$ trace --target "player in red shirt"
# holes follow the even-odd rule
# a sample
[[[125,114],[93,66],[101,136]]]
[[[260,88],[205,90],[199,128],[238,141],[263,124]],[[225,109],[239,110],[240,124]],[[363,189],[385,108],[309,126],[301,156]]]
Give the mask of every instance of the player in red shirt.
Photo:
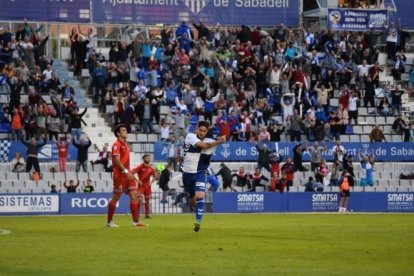
[[[126,141],[128,134],[125,124],[119,124],[114,128],[114,133],[117,138],[112,147],[113,173],[113,195],[108,206],[107,227],[118,227],[113,221],[113,216],[115,212],[117,202],[118,202],[123,192],[128,193],[130,198],[130,208],[133,220],[133,226],[147,226],[147,225],[139,221],[137,191],[137,184],[133,174],[129,171],[130,167],[130,152]]]
[[[141,204],[143,197],[145,198],[145,218],[150,218],[149,213],[150,208],[151,190],[151,182],[157,179],[157,174],[155,170],[151,165],[150,162],[150,154],[144,154],[142,158],[144,161],[131,171],[132,174],[137,174],[138,176],[138,215],[139,215]]]
[[[54,139],[56,143],[56,146],[58,150],[59,167],[59,171],[61,172],[65,172],[66,170],[66,163],[68,154],[69,142],[67,139],[62,137],[59,142]]]

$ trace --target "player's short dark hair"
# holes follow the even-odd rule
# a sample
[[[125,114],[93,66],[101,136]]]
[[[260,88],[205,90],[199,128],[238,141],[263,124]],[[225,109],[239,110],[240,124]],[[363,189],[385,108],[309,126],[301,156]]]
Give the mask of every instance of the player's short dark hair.
[[[210,123],[207,121],[199,121],[197,126],[200,127],[206,127],[208,130],[210,126]]]
[[[120,131],[121,128],[126,128],[126,125],[124,124],[119,124],[117,125],[116,125],[114,129],[114,133],[115,137],[118,137],[118,135],[117,135]]]
[[[147,153],[143,155],[142,158],[142,159],[146,159],[144,158],[151,155]]]

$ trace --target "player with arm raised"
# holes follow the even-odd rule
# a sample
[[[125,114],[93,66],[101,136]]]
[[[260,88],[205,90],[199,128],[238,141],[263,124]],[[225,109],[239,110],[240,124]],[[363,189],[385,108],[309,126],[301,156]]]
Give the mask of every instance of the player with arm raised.
[[[128,134],[125,124],[119,124],[114,128],[114,133],[117,138],[112,147],[113,173],[113,195],[108,205],[107,226],[110,227],[118,227],[113,221],[113,216],[115,212],[117,202],[118,202],[123,192],[129,194],[130,200],[130,208],[133,220],[133,225],[139,227],[147,225],[139,221],[138,214],[137,185],[134,175],[129,171],[130,167],[130,151],[126,141]]]
[[[196,133],[188,133],[185,139],[184,152],[184,160],[182,166],[184,190],[189,194],[193,207],[195,204],[196,219],[194,231],[198,232],[200,228],[202,218],[204,210],[204,202],[206,183],[206,171],[210,164],[210,160],[216,146],[225,142],[227,137],[223,136],[216,140],[206,137],[210,124],[206,121],[200,121],[197,126]]]

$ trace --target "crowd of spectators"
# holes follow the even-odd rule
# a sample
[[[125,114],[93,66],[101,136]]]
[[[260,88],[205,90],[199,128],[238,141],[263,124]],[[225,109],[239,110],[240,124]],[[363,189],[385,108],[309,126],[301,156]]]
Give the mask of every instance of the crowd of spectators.
[[[279,141],[282,133],[289,134],[291,141],[302,141],[304,132],[307,141],[338,140],[341,134],[345,134],[348,124],[359,124],[359,107],[372,107],[375,115],[392,116],[401,114],[403,87],[399,81],[405,69],[405,37],[400,24],[396,28],[392,22],[386,32],[359,32],[320,30],[317,24],[298,30],[286,27],[282,22],[272,30],[263,30],[259,27],[251,28],[244,26],[224,29],[217,26],[207,27],[204,23],[190,25],[183,21],[178,28],[165,27],[158,36],[149,37],[137,31],[128,30],[113,43],[109,52],[109,60],[103,63],[100,54],[91,51],[88,55],[86,64],[91,76],[89,91],[101,106],[112,105],[114,109],[114,123],[122,122],[129,126],[137,126],[131,130],[146,133],[155,133],[154,123],[158,125],[164,142],[170,140],[169,133],[174,133],[175,138],[181,142],[187,131],[192,130],[200,115],[212,123],[211,134],[216,135],[226,135],[231,141]],[[379,36],[386,36],[389,67],[380,66],[378,62],[379,49],[377,45]],[[396,80],[395,85],[386,86],[379,82],[381,72],[389,70]],[[336,107],[329,102],[337,89],[339,93],[339,103]],[[162,113],[162,106],[168,107],[167,112]],[[379,96],[383,97],[383,101],[375,101]]]

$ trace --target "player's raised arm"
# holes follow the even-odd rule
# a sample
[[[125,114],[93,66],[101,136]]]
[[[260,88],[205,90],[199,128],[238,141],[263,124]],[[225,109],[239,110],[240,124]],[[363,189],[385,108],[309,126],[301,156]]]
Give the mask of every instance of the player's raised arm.
[[[222,136],[220,136],[218,140],[214,141],[208,142],[201,141],[195,144],[195,146],[204,149],[208,149],[214,147],[218,145],[226,142],[226,136],[224,135]]]

